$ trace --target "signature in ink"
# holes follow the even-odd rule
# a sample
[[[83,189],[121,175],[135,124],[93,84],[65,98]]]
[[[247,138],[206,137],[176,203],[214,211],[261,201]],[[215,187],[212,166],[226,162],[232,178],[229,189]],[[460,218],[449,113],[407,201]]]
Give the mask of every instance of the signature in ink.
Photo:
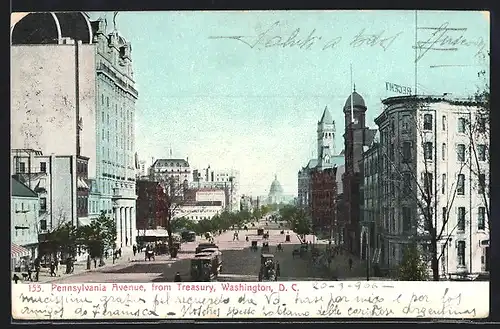
[[[402,33],[401,31],[394,35],[384,37],[385,31],[386,30],[382,30],[379,34],[365,34],[366,29],[362,29],[353,39],[350,44],[352,47],[369,46],[373,47],[376,46],[380,46],[386,51],[392,44]]]
[[[423,58],[429,51],[457,51],[463,47],[476,47],[477,51],[475,57],[480,58],[483,56],[486,45],[484,39],[480,37],[476,40],[467,39],[464,35],[468,28],[457,28],[449,27],[449,22],[445,22],[438,27],[419,27],[418,30],[428,30],[432,31],[425,41],[420,40],[416,42],[416,46],[417,54],[415,61],[417,62]]]
[[[273,30],[280,25],[280,21],[276,21],[265,31],[255,36],[210,36],[209,39],[231,39],[239,41],[245,44],[252,49],[260,49],[260,47],[270,48],[273,47],[290,48],[295,47],[308,50],[318,41],[323,38],[320,36],[315,36],[316,29],[313,29],[305,38],[299,36],[301,29],[297,28],[288,36],[277,35]]]

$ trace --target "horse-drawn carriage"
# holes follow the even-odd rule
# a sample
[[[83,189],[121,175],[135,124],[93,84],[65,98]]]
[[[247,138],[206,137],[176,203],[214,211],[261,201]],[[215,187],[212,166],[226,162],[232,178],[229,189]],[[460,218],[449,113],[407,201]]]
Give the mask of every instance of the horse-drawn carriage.
[[[207,254],[211,256],[209,257],[213,257],[215,258],[215,262],[214,263],[216,267],[217,271],[218,274],[222,272],[222,262],[223,264],[222,257],[222,252],[217,248],[207,248],[202,250],[201,254]]]
[[[261,257],[261,264],[259,273],[258,278],[259,281],[277,281],[276,263],[273,254],[262,254]]]
[[[220,252],[211,252],[201,252],[196,254],[191,261],[191,277],[192,281],[207,282],[217,279],[219,273],[220,273],[219,269],[221,268],[222,261],[220,257]]]
[[[217,248],[218,250],[218,246],[216,244],[212,243],[200,243],[195,250],[195,253],[199,253],[206,249],[211,248]]]

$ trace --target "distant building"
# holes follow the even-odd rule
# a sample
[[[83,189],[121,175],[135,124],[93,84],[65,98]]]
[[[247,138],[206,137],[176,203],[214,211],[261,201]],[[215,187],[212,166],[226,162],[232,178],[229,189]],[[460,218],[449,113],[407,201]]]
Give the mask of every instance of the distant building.
[[[192,174],[188,159],[170,159],[157,159],[149,169],[150,180],[160,182],[164,188],[167,188],[172,191],[171,193],[179,196],[183,195],[185,189],[189,188],[189,184],[192,180]]]
[[[334,202],[330,205],[335,208],[337,198],[336,194],[338,182],[336,174],[332,174],[332,167],[336,173],[337,168],[345,163],[343,154],[335,155],[335,123],[331,116],[330,112],[326,106],[322,115],[317,124],[317,151],[316,158],[309,160],[308,164],[298,172],[298,191],[297,202],[299,207],[303,209],[312,220],[314,229],[333,235],[332,229],[331,225],[338,225],[333,221],[336,216],[336,212],[334,209],[326,210],[327,198],[325,193],[335,193],[330,195],[328,200]],[[331,218],[326,221],[326,217]]]
[[[336,179],[337,173],[337,167],[332,167],[334,168],[318,169],[312,172],[312,184],[311,188],[312,192],[311,207],[312,227],[314,232],[320,232],[333,238],[333,228],[336,227],[336,207],[337,185]]]
[[[252,211],[252,197],[246,195],[242,195],[241,197],[240,204],[240,211]]]
[[[283,189],[281,185],[277,179],[277,175],[275,175],[275,178],[270,187],[268,197],[268,203],[271,204],[278,204],[283,202]]]
[[[145,180],[149,179],[148,167],[146,161],[138,159],[137,152],[135,155],[136,161],[135,159],[136,165],[135,163],[136,171],[136,179],[139,180]]]
[[[174,212],[174,217],[178,218],[183,217],[195,221],[205,220],[209,220],[218,214],[222,213],[224,210],[223,203],[220,201],[186,201],[181,204]]]
[[[19,265],[24,258],[26,260],[31,259],[32,260],[38,256],[38,237],[40,226],[38,218],[40,208],[38,194],[15,178],[11,178],[11,230],[10,234],[12,246],[11,247],[11,258],[12,266]]]
[[[167,215],[167,210],[161,200],[166,197],[162,186],[157,182],[146,180],[138,180],[136,183],[136,192],[137,196],[136,203],[136,207],[137,211],[136,216],[136,220],[137,236],[145,235],[144,230],[155,229],[158,227],[164,227],[165,223],[164,221]]]
[[[207,168],[200,170],[193,170],[193,180],[189,187],[196,188],[208,188],[223,189],[226,194],[225,206],[227,211],[238,211],[240,208],[240,174],[238,170],[230,169],[214,169],[209,166]]]
[[[226,194],[223,189],[211,188],[200,188],[198,189],[193,189],[189,190],[189,197],[190,201],[203,202],[219,202],[224,209],[226,205]]]

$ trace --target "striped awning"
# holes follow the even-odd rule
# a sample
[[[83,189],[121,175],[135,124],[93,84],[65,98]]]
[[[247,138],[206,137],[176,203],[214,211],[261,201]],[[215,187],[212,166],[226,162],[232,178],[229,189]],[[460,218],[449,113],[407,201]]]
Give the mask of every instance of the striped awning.
[[[30,251],[27,249],[23,247],[13,243],[11,243],[11,258],[15,258],[28,257],[30,256]]]

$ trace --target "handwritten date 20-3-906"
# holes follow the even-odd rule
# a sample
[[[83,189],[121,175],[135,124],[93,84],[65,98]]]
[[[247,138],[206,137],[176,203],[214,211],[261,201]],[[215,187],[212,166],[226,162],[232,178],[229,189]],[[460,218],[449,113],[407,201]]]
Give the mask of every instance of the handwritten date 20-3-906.
[[[339,290],[347,289],[353,289],[357,290],[364,289],[371,289],[390,288],[394,288],[394,286],[390,284],[385,284],[365,282],[355,282],[351,283],[343,282],[336,283],[324,282],[314,282],[311,287],[316,290],[329,289],[341,289]]]

